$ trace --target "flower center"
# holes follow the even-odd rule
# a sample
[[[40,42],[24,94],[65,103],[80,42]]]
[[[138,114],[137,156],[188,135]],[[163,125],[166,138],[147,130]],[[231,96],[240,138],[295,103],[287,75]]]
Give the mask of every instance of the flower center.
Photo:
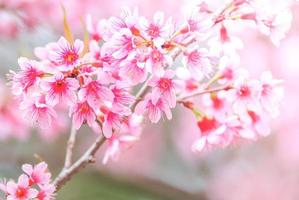
[[[160,28],[157,26],[153,24],[151,24],[148,29],[147,31],[149,35],[153,38],[156,38],[160,36]]]
[[[27,190],[25,188],[19,187],[18,188],[16,192],[16,196],[19,198],[25,198],[27,193]]]
[[[160,79],[158,85],[159,83],[159,88],[165,91],[169,90],[172,84],[171,80],[166,78],[162,78]]]
[[[249,97],[251,94],[250,88],[247,86],[241,86],[241,87],[238,92],[238,95],[241,97]]]
[[[200,121],[199,120],[197,124],[200,129],[202,134],[204,135],[208,135],[207,134],[215,129],[216,129],[218,123],[217,122],[214,118],[211,118],[206,117],[202,118]]]
[[[65,62],[68,64],[72,64],[78,59],[78,55],[74,52],[70,51],[66,53],[64,57]]]

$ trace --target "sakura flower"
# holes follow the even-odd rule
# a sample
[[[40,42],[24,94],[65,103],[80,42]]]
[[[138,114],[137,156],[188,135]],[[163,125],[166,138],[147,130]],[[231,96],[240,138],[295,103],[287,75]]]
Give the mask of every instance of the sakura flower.
[[[28,119],[38,122],[38,123],[42,128],[46,128],[50,126],[51,126],[52,121],[57,117],[57,115],[55,111],[51,106],[46,103],[45,96],[43,95],[41,96],[36,96],[31,98],[27,97],[24,100],[20,105],[20,109],[25,111],[24,116]]]
[[[166,115],[167,119],[169,119],[169,121],[172,117],[172,114],[169,106],[167,102],[162,98],[157,99],[153,100],[153,94],[148,94],[144,99],[144,100],[139,103],[136,107],[135,112],[136,114],[140,115],[144,114],[148,116],[150,120],[154,123],[157,123],[160,119],[162,115],[163,111]]]
[[[213,70],[212,63],[212,57],[211,57],[206,49],[199,49],[198,47],[194,47],[194,48],[189,50],[189,52],[185,52],[184,55],[185,55],[182,61],[184,65],[185,66],[189,69],[191,73],[193,78],[197,80],[201,80],[204,77],[209,77],[210,74]]]
[[[42,162],[34,166],[28,164],[24,164],[22,167],[23,171],[28,175],[29,179],[29,185],[31,186],[36,184],[38,185],[42,185],[50,183],[51,179],[51,175],[48,171],[48,165],[44,162]]]
[[[138,55],[134,55],[134,57],[132,56],[128,57],[126,60],[122,61],[120,71],[120,75],[124,77],[130,84],[135,85],[139,83],[144,82],[147,76],[147,72],[145,67],[144,60],[140,59]]]
[[[52,43],[49,47],[49,58],[52,62],[56,64],[58,68],[65,71],[70,70],[72,70],[75,65],[79,62],[80,55],[83,51],[84,45],[82,41],[77,39],[74,42],[74,44],[70,44],[64,37],[61,37],[58,41],[57,43]]]
[[[39,200],[53,200],[55,195],[55,186],[51,184],[48,184],[39,186],[40,187],[40,191],[38,193],[36,198]]]
[[[247,115],[241,115],[241,120],[244,124],[245,122],[245,127],[247,127],[253,130],[257,133],[262,136],[267,136],[269,135],[271,131],[269,125],[269,120],[266,116],[265,114],[259,113],[257,111],[249,110],[247,111]]]
[[[204,105],[206,109],[205,113],[209,114],[207,115],[215,116],[216,119],[224,121],[224,120],[227,116],[227,112],[231,110],[229,108],[229,104],[227,101],[227,96],[225,91],[221,91],[221,92],[214,93],[203,95],[202,99],[203,101],[203,105]]]
[[[247,72],[242,70],[239,73],[239,77],[234,82],[233,89],[229,91],[228,96],[229,100],[234,102],[233,104],[233,108],[235,112],[240,113],[245,113],[249,105],[253,107],[256,108],[260,106],[258,101],[257,98],[260,85],[259,85],[258,81],[254,80],[247,80]]]
[[[83,100],[86,99],[89,105],[95,110],[99,109],[101,104],[102,103],[106,101],[111,102],[112,102],[113,98],[113,94],[110,89],[109,89],[103,85],[98,81],[94,80],[88,80],[87,79],[86,84],[78,93],[79,99]]]
[[[261,88],[260,93],[261,103],[265,110],[273,116],[277,116],[279,111],[278,106],[282,99],[283,95],[283,89],[278,85],[283,81],[273,79],[272,75],[270,71],[265,71],[261,76]]]
[[[108,138],[110,138],[113,132],[113,130],[119,130],[121,127],[122,122],[124,118],[124,116],[129,116],[131,113],[130,109],[123,109],[123,107],[113,107],[110,109],[106,107],[101,107],[101,110],[104,115],[103,130],[104,136]]]
[[[134,30],[137,30],[135,26],[138,24],[139,12],[137,7],[131,10],[130,8],[125,6],[121,10],[120,17],[112,17],[109,19],[109,23],[111,30],[112,28],[111,32],[116,33],[114,32],[118,32],[122,29],[123,29],[127,28],[131,30],[132,34],[134,34]]]
[[[13,92],[15,95],[19,95],[23,93],[28,91],[28,89],[36,85],[40,80],[40,79],[44,74],[44,72],[40,70],[40,64],[36,61],[27,59],[27,58],[22,57],[18,59],[19,67],[20,65],[21,70],[18,74],[13,72],[12,77],[12,88]]]
[[[102,55],[108,54],[112,53],[112,57],[116,59],[123,59],[129,55],[133,50],[133,37],[131,31],[128,29],[121,29],[120,31],[115,33],[112,38],[112,39],[103,45],[102,50]],[[109,49],[109,52],[105,52],[108,51]]]
[[[261,13],[260,16],[260,21],[259,25],[261,32],[265,34],[270,36],[271,41],[277,46],[279,46],[281,40],[286,36],[286,32],[290,29],[291,25],[292,18],[292,14],[290,10],[286,9],[274,14],[270,14],[267,16],[262,16],[265,14]]]
[[[96,119],[96,116],[93,109],[92,108],[88,103],[87,101],[79,101],[81,102],[77,102],[74,106],[71,107],[70,112],[70,117],[72,114],[73,122],[73,123],[76,129],[79,129],[83,123],[87,123],[91,128]]]
[[[164,72],[164,67],[169,66],[171,65],[173,61],[171,57],[169,55],[163,54],[162,50],[156,49],[158,48],[153,48],[151,51],[149,56],[146,62],[146,69],[150,72],[157,76],[162,76]]]
[[[220,28],[218,36],[209,40],[208,44],[209,44],[211,52],[214,55],[232,55],[236,54],[236,51],[242,49],[243,47],[243,43],[238,37],[230,36],[227,29],[223,24]]]
[[[43,82],[44,84],[42,85],[43,89],[46,93],[46,102],[50,104],[51,105],[55,105],[59,103],[64,103],[71,104],[75,102],[77,98],[75,91],[79,88],[79,84],[77,80],[73,78],[66,78],[62,73],[58,73],[53,77],[49,78],[47,81]]]
[[[226,127],[225,125],[219,122],[219,121],[212,117],[204,116],[197,123],[198,126],[200,130],[200,138],[193,143],[192,150],[195,152],[200,152],[208,145],[218,145],[222,144],[223,145],[227,145],[230,141],[230,137],[227,137],[227,135],[225,135]]]
[[[13,181],[9,181],[7,184],[7,199],[10,200],[23,200],[32,199],[37,197],[38,191],[35,189],[30,188],[29,183],[29,178],[25,175],[24,174],[20,176],[17,183],[16,183]]]
[[[87,14],[86,24],[88,33],[91,35],[91,39],[96,41],[98,42],[102,40],[104,38],[106,39],[111,36],[111,33],[109,33],[108,25],[108,21],[106,20],[101,20],[96,23],[95,24],[90,14],[88,16]]]
[[[126,88],[122,88],[121,86],[114,86],[111,90],[114,96],[113,103],[113,107],[119,108],[121,110],[125,110],[124,106],[127,105],[129,105],[133,103],[135,99],[135,97],[128,92]]]
[[[140,24],[141,28],[146,34],[150,39],[156,39],[161,37],[165,37],[169,36],[172,32],[173,30],[172,26],[172,21],[173,20],[169,19],[164,23],[164,13],[160,12],[156,12],[154,15],[152,23],[145,18],[143,17],[140,18]]]
[[[152,99],[153,103],[155,103],[161,98],[165,99],[167,103],[168,103],[170,108],[174,108],[176,104],[176,90],[179,86],[178,83],[173,80],[173,78],[175,74],[175,72],[170,70],[167,70],[164,75],[165,76],[159,77],[154,76],[149,82],[149,86],[152,86],[153,88],[152,95]]]
[[[108,146],[105,153],[103,160],[103,164],[106,164],[110,159],[115,160],[119,157],[120,152],[121,148],[127,147],[133,143],[134,142],[138,140],[138,138],[134,136],[130,135],[121,135],[113,134],[110,138],[106,139],[108,140]]]

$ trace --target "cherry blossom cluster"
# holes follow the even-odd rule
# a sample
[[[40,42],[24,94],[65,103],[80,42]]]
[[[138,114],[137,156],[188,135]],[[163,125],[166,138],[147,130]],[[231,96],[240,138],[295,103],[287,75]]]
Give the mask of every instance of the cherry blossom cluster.
[[[167,18],[162,12],[156,12],[151,20],[140,15],[137,9],[124,8],[119,16],[95,21],[88,15],[86,25],[88,36],[82,41],[74,38],[67,28],[66,34],[57,41],[35,49],[36,60],[23,57],[19,59],[20,72],[11,72],[10,76],[13,93],[21,99],[20,107],[24,112],[26,118],[36,122],[42,127],[49,127],[57,120],[58,112],[67,111],[72,119],[73,126],[78,130],[84,123],[108,139],[108,148],[103,162],[117,157],[121,148],[126,146],[137,140],[140,134],[142,119],[147,118],[153,123],[159,122],[164,115],[170,120],[175,107],[181,103],[195,114],[199,130],[199,140],[194,143],[193,150],[200,151],[206,146],[221,146],[229,144],[239,138],[252,139],[269,134],[269,118],[277,115],[278,106],[281,99],[280,81],[273,79],[270,72],[265,72],[259,80],[250,79],[245,69],[239,69],[238,52],[243,46],[241,39],[233,35],[233,31],[229,27],[237,27],[241,24],[253,25],[269,36],[276,45],[283,38],[290,26],[292,15],[286,7],[276,12],[264,12],[264,6],[259,5],[259,1],[251,0],[232,0],[223,6],[215,8],[204,2],[195,7],[182,21],[175,21],[171,18]]]
[[[29,164],[25,164],[22,166],[23,174],[20,175],[17,182],[13,180],[5,181],[0,182],[0,191],[4,192],[7,200],[28,200],[32,199],[43,200],[50,200],[54,199],[55,186],[51,182],[51,173],[49,172],[47,164],[44,162],[42,162],[34,166]]]

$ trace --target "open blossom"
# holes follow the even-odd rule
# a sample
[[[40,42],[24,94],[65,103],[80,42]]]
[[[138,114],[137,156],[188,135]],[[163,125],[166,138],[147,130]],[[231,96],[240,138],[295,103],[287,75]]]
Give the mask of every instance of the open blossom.
[[[283,90],[281,86],[280,88],[280,85],[282,81],[280,80],[273,79],[272,75],[270,71],[265,71],[261,76],[261,86],[260,93],[261,103],[265,110],[268,112],[273,116],[277,116],[279,112],[279,105],[283,97]]]
[[[168,19],[165,23],[164,20],[164,13],[160,12],[157,12],[154,14],[153,21],[150,21],[143,17],[140,19],[140,23],[141,29],[147,34],[145,35],[151,39],[156,39],[162,37],[166,37],[170,35],[173,30],[171,26],[173,26],[171,22],[171,19]]]
[[[165,99],[167,103],[168,103],[170,108],[174,108],[176,104],[176,89],[179,88],[179,83],[172,79],[174,78],[175,72],[169,70],[165,72],[164,76],[160,77],[158,77],[154,76],[149,82],[149,85],[153,87],[152,99],[153,103],[155,103],[161,98]]]
[[[46,93],[46,102],[52,105],[55,105],[61,102],[65,103],[70,104],[74,103],[76,101],[77,97],[75,91],[79,88],[79,84],[77,80],[70,78],[66,78],[62,73],[58,73],[53,77],[49,78],[48,82],[44,82],[43,88]]]
[[[184,52],[185,56],[183,59],[183,64],[189,69],[191,73],[193,78],[199,80],[203,78],[204,77],[209,77],[209,76],[213,70],[212,62],[212,58],[209,54],[207,49],[199,49],[198,47],[194,47],[194,49],[191,49],[190,52]]]
[[[84,46],[83,42],[79,40],[74,40],[74,44],[70,44],[64,37],[61,37],[58,41],[57,43],[53,43],[48,46],[49,50],[49,59],[62,70],[69,70],[73,68],[78,63],[81,52],[82,53]]]
[[[139,103],[136,107],[136,111],[135,109],[136,114],[140,115],[144,114],[148,116],[150,120],[154,123],[157,123],[160,119],[162,117],[163,111],[166,115],[167,119],[171,119],[172,118],[172,114],[169,106],[167,102],[162,98],[157,99],[153,100],[153,94],[150,94],[146,96],[144,100]]]
[[[45,184],[47,185],[41,185],[40,187],[40,191],[38,193],[36,198],[39,200],[52,200],[56,198],[54,198],[55,196],[55,190],[56,190],[54,185],[50,184]]]
[[[51,126],[52,121],[57,117],[57,115],[55,111],[51,106],[46,103],[45,97],[43,94],[42,96],[38,96],[31,98],[27,98],[21,103],[20,108],[20,109],[24,110],[24,115],[26,118],[38,123],[40,126],[45,128]]]
[[[171,57],[168,55],[163,53],[162,50],[157,49],[159,48],[155,48],[153,49],[152,49],[148,58],[146,62],[146,66],[147,70],[151,72],[157,76],[159,76],[163,75],[164,71],[165,71],[164,68],[171,65],[173,61]]]
[[[272,42],[277,46],[279,45],[281,40],[286,36],[286,34],[290,28],[291,27],[292,15],[291,11],[289,9],[285,9],[277,13],[266,15],[263,12],[259,17],[261,18],[260,21],[259,25],[260,29],[264,34],[269,35]]]
[[[21,175],[19,178],[17,183],[16,183],[13,181],[11,181],[7,182],[6,188],[7,192],[7,199],[10,200],[23,200],[36,198],[38,191],[35,189],[30,188],[29,182],[29,178],[25,175]]]
[[[105,153],[103,160],[102,159],[103,164],[106,164],[110,159],[115,160],[117,159],[119,155],[122,148],[126,148],[139,139],[138,138],[138,137],[131,135],[119,135],[113,134],[110,138],[106,139],[108,140],[108,146]]]
[[[192,150],[196,152],[200,152],[208,145],[221,145],[223,146],[229,144],[231,140],[231,136],[229,134],[226,129],[226,125],[224,124],[223,124],[213,117],[204,116],[197,122],[200,132],[200,138],[194,142],[193,147],[192,145]]]
[[[34,185],[36,184],[41,185],[50,183],[51,178],[51,174],[48,171],[48,165],[44,162],[42,162],[34,166],[28,164],[24,164],[22,167],[23,171],[28,175],[29,179],[29,186]]]
[[[101,103],[106,102],[104,101],[112,102],[113,98],[113,94],[110,89],[103,85],[98,81],[94,80],[87,80],[87,82],[85,86],[80,90],[78,94],[80,99],[86,99],[90,106],[95,110],[99,109]]]
[[[246,112],[247,108],[250,106],[257,107],[259,106],[258,99],[259,83],[257,80],[248,80],[246,71],[240,71],[240,73],[238,77],[234,82],[234,89],[232,89],[229,93],[229,99],[234,102],[233,105],[233,109],[237,112],[241,113],[242,112]]]
[[[19,95],[23,93],[21,92],[27,92],[29,88],[34,86],[38,83],[40,79],[44,74],[44,72],[40,69],[40,65],[41,64],[36,61],[27,59],[27,58],[22,57],[18,59],[18,63],[21,69],[22,70],[18,73],[13,73],[12,76],[12,85],[13,83],[12,89],[14,94]]]
[[[96,115],[95,115],[94,111],[87,101],[83,101],[81,102],[77,102],[70,110],[70,116],[72,116],[73,120],[73,124],[74,124],[76,129],[79,129],[83,123],[87,123],[90,126],[92,126],[96,119]]]

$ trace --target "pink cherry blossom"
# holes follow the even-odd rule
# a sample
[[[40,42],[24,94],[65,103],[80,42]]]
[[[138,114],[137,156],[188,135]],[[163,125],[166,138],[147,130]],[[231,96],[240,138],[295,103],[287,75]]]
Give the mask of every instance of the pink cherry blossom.
[[[193,78],[197,80],[201,80],[204,77],[208,77],[211,73],[213,70],[212,63],[212,58],[209,54],[207,49],[199,49],[198,47],[194,47],[196,48],[190,50],[190,52],[184,52],[185,56],[183,60],[183,64],[189,69],[191,73]]]
[[[78,92],[79,99],[86,99],[90,106],[95,110],[99,109],[101,104],[102,103],[106,101],[111,102],[112,102],[113,98],[113,94],[110,89],[101,84],[99,81],[93,80],[89,80],[85,81],[87,82],[85,86]]]
[[[121,150],[121,148],[125,148],[132,144],[133,143],[138,140],[138,138],[134,136],[130,135],[118,135],[114,134],[109,138],[108,139],[108,146],[105,153],[103,160],[102,159],[103,164],[106,164],[110,159],[115,160],[118,158]]]
[[[25,175],[21,175],[19,178],[17,183],[16,183],[13,181],[11,181],[7,182],[7,199],[10,200],[21,200],[32,199],[37,197],[38,191],[35,189],[30,188],[29,183],[29,178]]]
[[[46,93],[46,102],[52,105],[56,105],[60,102],[65,102],[63,103],[71,104],[75,102],[77,98],[76,94],[76,90],[80,87],[78,81],[72,78],[67,78],[61,73],[56,73],[54,77],[48,78],[50,79],[45,82],[44,83],[43,88]]]
[[[90,126],[92,126],[96,119],[96,115],[95,115],[94,111],[87,101],[80,101],[82,102],[78,102],[73,106],[71,107],[70,111],[70,115],[72,115],[73,121],[74,124],[76,129],[79,129],[83,123],[87,123]]]
[[[277,80],[273,79],[272,75],[270,71],[266,71],[268,72],[264,72],[261,76],[261,85],[260,96],[262,105],[265,109],[267,112],[271,113],[272,116],[277,116],[279,112],[279,108],[278,108],[283,96],[283,90],[281,86],[280,87],[281,80]]]
[[[51,184],[46,184],[48,185],[41,185],[40,187],[40,191],[38,193],[36,198],[39,200],[52,200],[56,198],[54,198],[55,196],[55,186]]]
[[[31,98],[25,98],[24,100],[20,105],[20,109],[24,110],[24,115],[26,118],[38,123],[40,126],[45,128],[51,126],[52,121],[57,117],[57,115],[55,111],[51,106],[46,103],[45,97],[44,95],[42,96],[38,96]]]
[[[153,100],[153,96],[154,95],[150,94],[146,96],[144,100],[139,103],[136,107],[136,111],[135,109],[136,114],[140,115],[144,114],[148,116],[151,121],[151,122],[156,123],[160,120],[161,117],[163,112],[166,114],[167,119],[169,119],[169,121],[172,117],[172,114],[169,106],[167,102],[162,98],[157,99]]]
[[[148,21],[147,19],[142,17],[140,20],[140,24],[141,28],[146,34],[150,39],[156,39],[162,37],[166,37],[170,35],[172,30],[172,27],[171,29],[172,24],[171,19],[168,19],[164,24],[164,13],[160,12],[156,12],[153,17],[153,21]]]
[[[42,162],[34,166],[28,164],[24,164],[22,167],[23,171],[29,176],[29,185],[31,186],[36,184],[39,185],[49,184],[51,179],[51,175],[48,171],[48,165],[44,162]]]
[[[20,65],[21,71],[18,73],[11,72],[14,73],[11,75],[12,83],[12,89],[14,94],[19,95],[23,93],[21,92],[27,92],[29,88],[30,88],[36,85],[44,74],[44,72],[40,70],[40,65],[41,64],[36,61],[27,59],[27,58],[22,57],[18,59],[19,67]]]
[[[163,54],[162,50],[156,49],[158,48],[155,48],[151,50],[149,57],[146,62],[146,66],[147,70],[151,72],[157,76],[159,76],[163,75],[164,71],[164,67],[171,65],[173,61],[172,62],[172,58],[169,55]]]
[[[226,130],[226,126],[218,121],[214,118],[209,118],[211,117],[204,116],[204,117],[200,119],[197,123],[198,126],[200,130],[200,138],[193,143],[192,150],[195,152],[200,152],[208,145],[224,145],[222,146],[229,144],[231,137],[228,137]]]
[[[170,108],[174,108],[176,104],[176,90],[179,86],[178,83],[173,80],[173,78],[175,74],[175,72],[169,70],[165,72],[164,76],[160,77],[155,77],[155,76],[149,81],[149,85],[153,87],[152,99],[153,103],[155,103],[161,98],[165,99],[168,104],[169,104]]]
[[[291,27],[292,15],[291,11],[289,9],[285,9],[275,14],[272,14],[266,15],[264,13],[260,14],[260,24],[259,22],[260,29],[264,34],[269,35],[272,42],[277,46],[279,46],[281,40],[285,37],[287,32],[290,28]]]
[[[64,37],[61,37],[58,41],[57,43],[52,43],[52,44],[48,46],[49,50],[49,59],[54,63],[61,69],[66,71],[68,70],[72,70],[74,66],[78,64],[79,58],[81,53],[82,53],[84,45],[82,41],[78,40],[74,40],[74,44],[70,44]]]

